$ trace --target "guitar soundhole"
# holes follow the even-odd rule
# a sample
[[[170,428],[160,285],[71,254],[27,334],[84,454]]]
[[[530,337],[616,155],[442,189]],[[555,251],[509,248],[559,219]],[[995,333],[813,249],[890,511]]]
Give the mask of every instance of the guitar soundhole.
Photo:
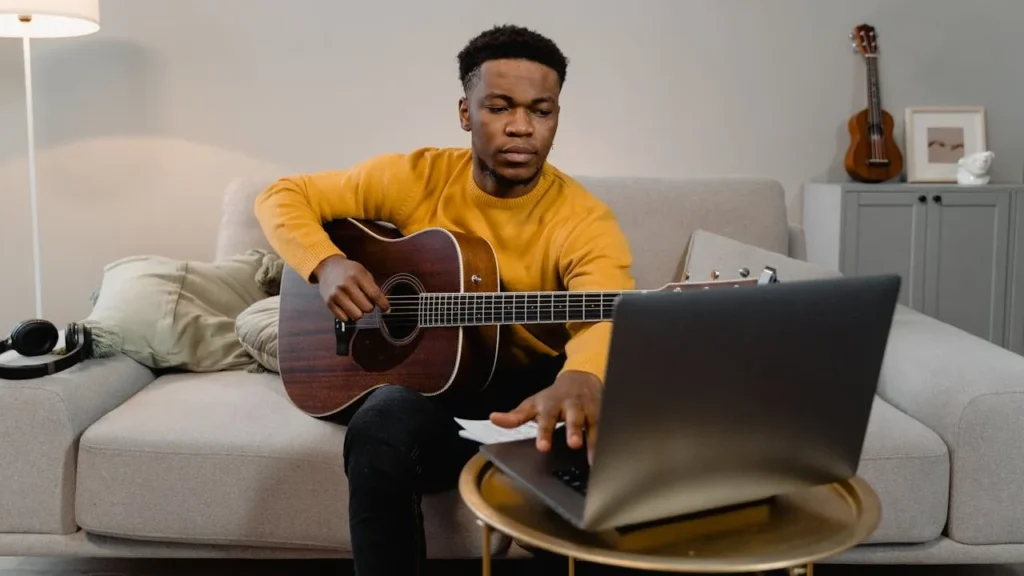
[[[395,278],[383,288],[391,305],[390,313],[381,315],[382,331],[387,339],[393,343],[399,345],[407,343],[415,337],[418,330],[419,304],[418,296],[421,291],[414,279]]]

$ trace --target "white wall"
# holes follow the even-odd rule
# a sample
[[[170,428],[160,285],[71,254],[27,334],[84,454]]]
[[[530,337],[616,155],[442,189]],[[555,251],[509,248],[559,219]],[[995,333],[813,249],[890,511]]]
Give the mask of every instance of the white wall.
[[[44,316],[61,323],[84,317],[104,263],[128,254],[159,253],[185,258],[212,257],[221,191],[231,177],[344,167],[375,154],[427,145],[468,145],[468,136],[458,129],[456,53],[471,36],[494,23],[513,22],[531,26],[555,38],[572,60],[563,98],[562,124],[551,160],[570,173],[684,176],[751,174],[778,178],[788,190],[792,218],[799,219],[801,183],[808,179],[842,174],[847,118],[865,105],[864,66],[846,38],[853,26],[865,20],[879,29],[883,104],[901,124],[904,106],[926,104],[987,105],[996,179],[1020,182],[1024,160],[1024,79],[1019,66],[1024,50],[1018,41],[1024,6],[1019,0],[860,0],[523,0],[513,3],[460,0],[345,2],[314,0],[102,0],[102,31],[85,38],[41,41],[34,43],[38,153],[44,256]],[[20,40],[2,39],[0,49],[0,331],[33,313],[32,276]]]

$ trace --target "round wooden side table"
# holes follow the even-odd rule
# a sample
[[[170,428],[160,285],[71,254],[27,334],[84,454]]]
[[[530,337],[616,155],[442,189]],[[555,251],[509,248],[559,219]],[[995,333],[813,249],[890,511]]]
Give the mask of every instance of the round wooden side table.
[[[679,522],[663,528],[648,540],[618,541],[602,534],[580,531],[522,489],[479,453],[467,463],[460,476],[459,488],[462,499],[477,517],[483,532],[483,576],[491,576],[490,532],[497,530],[525,546],[538,548],[568,558],[568,574],[575,574],[575,560],[647,571],[686,573],[742,573],[785,569],[793,576],[812,576],[813,562],[838,554],[863,542],[877,527],[881,514],[881,506],[874,490],[861,477],[775,497],[763,505],[754,515],[738,523],[719,522],[715,529],[715,515]]]

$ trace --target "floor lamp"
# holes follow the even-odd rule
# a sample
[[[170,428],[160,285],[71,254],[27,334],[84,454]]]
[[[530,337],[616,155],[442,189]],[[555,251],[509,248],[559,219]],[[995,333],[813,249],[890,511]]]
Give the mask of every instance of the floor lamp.
[[[80,36],[96,32],[99,28],[99,0],[0,0],[0,37],[22,38],[24,61],[24,73],[26,102],[29,178],[33,243],[35,295],[35,318],[42,318],[42,297],[40,235],[39,231],[35,155],[34,122],[30,38],[55,38]]]

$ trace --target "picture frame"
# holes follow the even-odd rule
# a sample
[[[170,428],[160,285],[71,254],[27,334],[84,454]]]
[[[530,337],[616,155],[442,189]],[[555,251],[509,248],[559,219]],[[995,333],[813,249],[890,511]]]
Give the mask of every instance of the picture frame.
[[[986,108],[982,106],[914,106],[906,108],[904,130],[907,182],[934,183],[956,183],[957,161],[964,156],[987,150]]]

